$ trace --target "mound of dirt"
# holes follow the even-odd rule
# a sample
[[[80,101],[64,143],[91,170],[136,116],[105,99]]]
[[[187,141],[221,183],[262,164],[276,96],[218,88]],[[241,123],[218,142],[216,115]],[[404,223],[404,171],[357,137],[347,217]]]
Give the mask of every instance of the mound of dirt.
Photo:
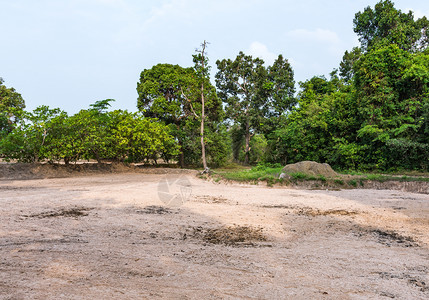
[[[321,164],[313,161],[303,161],[294,164],[290,164],[285,166],[282,170],[282,173],[288,174],[295,173],[301,173],[312,176],[313,176],[336,177],[340,175],[334,171],[329,164],[325,163]]]
[[[243,226],[233,225],[235,226],[224,226],[217,228],[209,228],[195,227],[192,236],[199,237],[206,242],[213,244],[222,244],[232,246],[256,246],[256,242],[264,242],[268,240],[262,231],[263,229],[259,227]]]
[[[32,163],[0,163],[0,180],[4,179],[9,180],[43,179],[46,178],[59,178],[89,175],[115,173],[139,173],[162,174],[193,174],[197,171],[192,170],[173,168],[162,168],[148,167],[143,165],[139,165],[116,163],[82,163],[66,165],[62,164]]]

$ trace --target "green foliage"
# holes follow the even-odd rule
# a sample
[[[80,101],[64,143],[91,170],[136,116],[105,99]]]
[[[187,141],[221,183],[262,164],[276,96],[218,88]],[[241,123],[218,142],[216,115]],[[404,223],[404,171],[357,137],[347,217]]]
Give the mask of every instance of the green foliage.
[[[207,160],[208,164],[214,167],[224,166],[227,162],[231,160],[231,144],[228,132],[226,126],[223,124],[219,124],[213,123],[207,125],[206,128],[205,139]]]
[[[178,161],[182,167],[186,165],[197,165],[201,163],[201,137],[200,126],[202,108],[201,95],[201,84],[204,84],[205,114],[204,119],[209,123],[205,127],[206,135],[204,139],[207,146],[207,160],[216,165],[221,163],[225,160],[217,155],[225,155],[225,142],[214,135],[218,133],[224,137],[224,133],[217,132],[219,124],[223,117],[222,104],[208,78],[202,76],[208,72],[208,68],[183,68],[177,65],[159,64],[149,69],[142,71],[137,89],[139,95],[138,102],[138,107],[145,117],[157,118],[169,126],[174,136],[178,141],[181,147],[181,154]],[[193,58],[199,59],[198,55]]]
[[[413,182],[429,182],[429,177],[420,177],[400,176],[396,176],[377,174],[363,174],[363,177],[359,180],[364,181],[368,180],[381,182],[392,181]]]
[[[241,128],[236,130],[233,134],[237,135],[241,134],[243,138],[235,136],[234,145],[235,158],[239,158],[246,164],[251,163],[251,138],[256,136],[255,133],[270,133],[278,123],[280,117],[295,104],[295,100],[293,96],[295,90],[294,85],[293,72],[289,62],[280,55],[271,67],[265,68],[263,60],[245,54],[241,51],[235,60],[225,59],[216,61],[218,71],[215,77],[219,96],[225,104],[227,115],[230,121]],[[244,156],[242,159],[238,154],[237,146],[241,140],[244,140]]]
[[[416,49],[423,49],[427,47],[429,40],[428,31],[429,23],[426,17],[414,21],[414,16],[412,12],[404,13],[394,7],[394,3],[389,0],[383,0],[376,4],[374,8],[368,7],[362,12],[358,12],[353,20],[355,33],[357,33],[363,49],[368,50],[374,47],[382,46],[386,46],[391,44],[395,44],[404,50],[408,51]]]
[[[339,185],[344,185],[344,181],[340,179],[334,179],[334,183],[335,183]]]
[[[245,181],[259,181],[257,180],[265,181],[269,181],[272,183],[277,180],[282,169],[282,166],[278,165],[268,164],[259,164],[251,169],[239,170],[235,170],[221,173],[220,175],[224,178],[228,180]]]
[[[373,158],[366,157],[369,164],[374,164],[383,169],[403,167],[408,168],[425,169],[429,168],[428,147],[428,139],[424,132],[427,130],[427,116],[425,112],[428,103],[429,61],[427,54],[423,53],[412,53],[404,51],[395,44],[385,47],[373,49],[368,52],[355,64],[356,76],[355,82],[357,91],[356,95],[359,105],[359,115],[362,125],[358,132],[358,137],[362,143],[369,145],[367,153]],[[399,154],[406,155],[406,157],[398,157]]]
[[[104,99],[106,100],[101,100],[97,101],[93,104],[90,104],[91,110],[94,110],[100,113],[102,113],[106,111],[111,106],[110,102],[114,102],[116,100],[112,99]]]
[[[351,129],[356,126],[355,113],[355,107],[351,104],[352,100],[349,93],[350,88],[344,85],[334,73],[330,81],[323,77],[315,77],[305,82],[300,83],[302,89],[298,96],[298,100],[299,106],[292,110],[287,119],[284,126],[277,129],[269,136],[268,147],[268,159],[285,164],[306,160],[311,160],[336,164],[339,157],[335,155],[335,151],[332,151],[337,142],[333,138],[335,135],[353,138],[350,134]]]
[[[332,72],[329,79],[323,76],[316,76],[300,83],[300,90],[296,98],[293,71],[288,61],[280,55],[271,66],[266,67],[261,59],[240,53],[235,59],[217,60],[216,89],[210,82],[208,61],[203,48],[193,56],[194,67],[186,68],[169,64],[159,64],[143,71],[137,86],[139,115],[120,110],[108,111],[113,98],[98,101],[71,117],[59,110],[42,106],[31,112],[25,112],[23,98],[12,88],[7,88],[0,77],[0,157],[28,162],[44,160],[53,161],[63,160],[67,163],[81,159],[111,160],[135,162],[139,161],[178,160],[181,166],[188,165],[199,166],[204,159],[212,166],[221,166],[230,160],[259,165],[249,170],[235,171],[226,176],[240,180],[266,180],[271,184],[275,182],[280,167],[260,163],[291,163],[306,160],[330,163],[335,169],[350,170],[380,170],[392,172],[405,169],[424,171],[429,169],[429,22],[426,17],[415,20],[412,12],[404,13],[394,7],[393,1],[382,0],[372,8],[368,7],[356,14],[352,23],[362,45],[345,52],[338,69]],[[307,176],[303,174],[291,174],[294,180],[326,180],[326,178]],[[386,180],[384,176],[375,175],[366,179]],[[357,186],[355,179],[348,181],[349,186]],[[224,108],[229,119],[224,121]]]
[[[362,50],[358,47],[354,47],[350,52],[346,51],[340,64],[339,71],[340,71],[339,75],[347,82],[349,82],[353,79],[354,75],[353,67],[356,61],[360,58],[362,54]]]
[[[126,111],[116,110],[107,114],[112,121],[109,125],[109,130],[111,137],[108,147],[111,152],[110,157],[112,160],[132,162],[138,162],[151,159],[155,161],[159,158],[161,158],[168,163],[170,159],[178,154],[179,148],[171,135],[168,127],[155,120],[149,119],[135,113],[130,113]]]
[[[103,160],[138,162],[151,159],[155,160],[161,156],[165,161],[178,154],[179,148],[171,134],[169,128],[161,123],[134,113],[118,110],[111,112],[105,112],[108,102],[96,102],[90,110],[83,110],[70,117],[58,109],[51,109],[46,106],[39,107],[32,112],[25,112],[14,130],[0,141],[0,152],[5,159],[15,159],[21,162],[35,162],[45,160],[53,162],[63,160],[66,164],[81,159],[96,159],[99,163]]]
[[[429,166],[429,99],[429,51],[427,47],[427,23],[426,17],[414,22],[412,14],[404,14],[394,8],[390,1],[380,1],[374,9],[368,8],[362,13],[356,14],[354,25],[362,43],[362,48],[355,48],[350,52],[346,52],[340,65],[340,78],[333,72],[329,81],[324,77],[314,77],[300,84],[301,90],[298,95],[298,106],[288,115],[284,125],[273,131],[268,137],[268,160],[277,162],[288,163],[306,160],[326,162],[339,169],[372,169],[391,170],[406,169],[427,170]]]
[[[5,159],[16,159],[22,162],[34,162],[45,158],[47,149],[46,149],[51,130],[50,121],[54,118],[63,113],[58,109],[50,109],[46,106],[40,106],[32,112],[26,112],[22,113],[18,122],[10,133],[0,141],[0,152]]]
[[[267,148],[268,144],[266,139],[264,135],[260,134],[255,134],[250,141],[249,159],[248,163],[252,165],[263,162],[267,161],[266,157],[267,153]],[[245,149],[245,137],[244,137],[241,129],[237,126],[233,126],[230,130],[230,134],[232,139],[233,155],[235,162],[244,162],[246,154]]]
[[[12,131],[15,123],[19,122],[20,115],[23,113],[23,109],[25,108],[25,104],[24,100],[20,94],[16,92],[15,88],[8,88],[3,84],[4,80],[0,77],[0,138],[6,135]]]
[[[10,108],[17,108],[24,109],[25,107],[25,103],[21,95],[13,88],[7,88],[4,84],[3,86],[4,81],[0,76],[0,111],[4,111]]]
[[[289,174],[294,181],[300,180],[304,180],[308,179],[309,176],[307,174],[299,172],[294,172]]]

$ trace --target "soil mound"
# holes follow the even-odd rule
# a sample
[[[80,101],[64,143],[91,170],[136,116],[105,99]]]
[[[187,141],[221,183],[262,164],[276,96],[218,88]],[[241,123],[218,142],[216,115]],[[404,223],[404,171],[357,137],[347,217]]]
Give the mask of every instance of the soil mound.
[[[224,226],[217,228],[213,228],[205,229],[200,226],[194,228],[194,236],[202,238],[206,242],[214,244],[222,244],[232,246],[256,246],[256,242],[264,242],[268,240],[262,231],[264,229],[260,227],[242,226],[235,225],[233,226]]]
[[[303,173],[307,175],[313,176],[336,177],[340,175],[334,171],[329,164],[325,163],[321,164],[313,161],[303,161],[294,164],[290,164],[285,166],[282,170],[282,172],[286,174],[297,173]]]
[[[197,171],[192,170],[173,168],[161,168],[148,167],[141,165],[129,165],[118,163],[86,163],[65,165],[61,164],[31,163],[0,163],[0,180],[19,180],[69,177],[90,175],[116,173],[137,173],[160,174],[193,174]]]

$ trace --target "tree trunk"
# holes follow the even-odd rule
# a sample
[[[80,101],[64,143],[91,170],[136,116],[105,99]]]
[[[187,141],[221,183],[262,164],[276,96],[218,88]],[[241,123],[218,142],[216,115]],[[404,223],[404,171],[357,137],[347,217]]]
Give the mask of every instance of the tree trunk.
[[[201,88],[201,94],[202,108],[201,123],[201,127],[200,131],[201,137],[202,157],[204,171],[208,169],[206,159],[205,147],[204,136],[204,129],[205,111],[205,107],[204,90],[204,86],[202,83]]]
[[[245,160],[244,162],[246,165],[249,164],[249,160],[250,146],[250,136],[251,138],[250,131],[250,125],[248,120],[246,120],[245,135]]]
[[[93,150],[93,151],[95,158],[96,159],[98,164],[101,164],[102,162],[98,152]]]
[[[202,153],[202,160],[204,169],[203,173],[208,171],[208,166],[207,166],[205,149],[204,134],[205,111],[205,107],[204,88],[205,64],[206,63],[205,56],[206,41],[204,40],[203,45],[202,43],[201,58],[202,77],[201,88],[201,101],[202,105],[201,118],[201,129],[200,129]]]
[[[179,165],[181,168],[185,168],[184,155],[183,149],[182,145],[183,146],[181,141],[179,141],[180,148],[179,161]]]

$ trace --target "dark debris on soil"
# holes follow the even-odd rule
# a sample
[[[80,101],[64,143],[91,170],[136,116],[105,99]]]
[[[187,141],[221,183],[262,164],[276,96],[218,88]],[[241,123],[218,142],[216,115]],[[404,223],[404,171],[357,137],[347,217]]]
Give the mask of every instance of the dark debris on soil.
[[[48,211],[35,214],[28,215],[24,215],[24,217],[37,218],[45,218],[64,217],[73,217],[77,218],[78,217],[86,216],[88,215],[88,211],[92,210],[92,208],[80,207],[74,207],[72,208],[62,208],[58,210],[54,211]]]
[[[302,207],[297,210],[297,214],[299,215],[315,217],[318,216],[322,216],[335,215],[337,216],[342,215],[340,216],[355,215],[359,213],[355,211],[350,211],[338,209],[328,210],[323,210],[315,209],[308,207]]]
[[[402,279],[407,281],[407,284],[411,285],[417,288],[421,291],[426,293],[429,292],[429,285],[427,285],[425,281],[419,276],[404,273],[400,274],[395,274],[387,272],[380,272],[378,273],[381,279]]]
[[[266,237],[263,233],[263,228],[258,227],[244,226],[232,225],[234,226],[223,226],[216,228],[204,228],[200,226],[193,228],[192,236],[199,238],[208,243],[213,244],[221,244],[229,246],[248,247],[257,247],[264,246],[269,247],[272,245],[262,244],[259,243],[268,241]]]
[[[139,210],[135,211],[138,213],[145,214],[171,214],[172,212],[172,210],[168,208],[162,206],[158,206],[152,205],[154,206],[147,206],[142,209],[143,210]]]
[[[385,231],[378,229],[372,229],[374,230],[370,230],[370,233],[376,237],[378,242],[387,246],[391,246],[393,244],[402,245],[400,246],[407,247],[414,247],[418,246],[417,242],[412,238],[407,236],[404,236],[396,232],[392,231]]]

